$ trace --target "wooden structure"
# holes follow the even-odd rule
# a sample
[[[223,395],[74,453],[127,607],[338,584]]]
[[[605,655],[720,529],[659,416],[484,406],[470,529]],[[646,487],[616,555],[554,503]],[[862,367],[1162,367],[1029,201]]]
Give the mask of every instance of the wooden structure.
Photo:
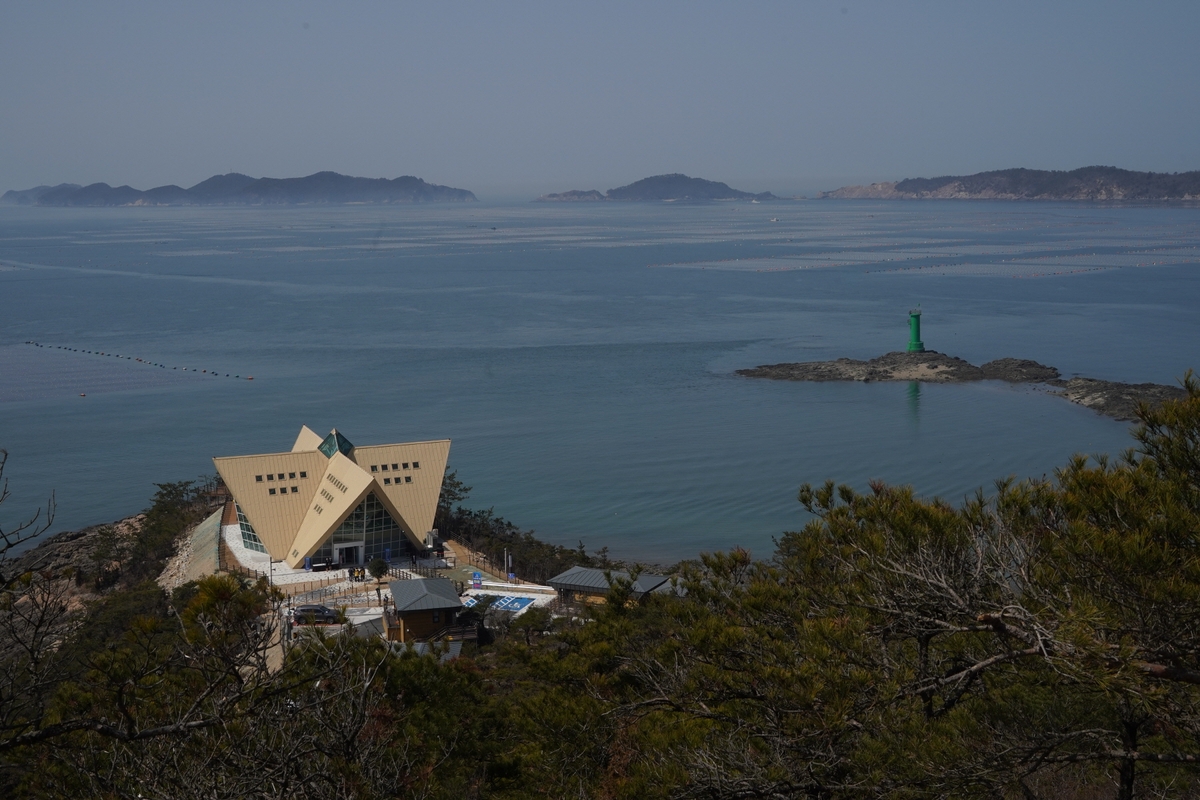
[[[384,636],[388,641],[408,642],[429,640],[453,634],[457,620],[457,615],[463,606],[453,582],[445,578],[428,578],[424,579],[392,581],[389,585],[394,604],[384,610],[383,620]]]

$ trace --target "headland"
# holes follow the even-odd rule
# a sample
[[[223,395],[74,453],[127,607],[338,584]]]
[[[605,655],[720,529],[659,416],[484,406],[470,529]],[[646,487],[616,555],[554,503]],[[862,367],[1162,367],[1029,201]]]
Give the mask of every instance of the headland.
[[[1053,170],[1009,169],[983,172],[965,176],[945,176],[934,178],[911,178],[894,182],[880,182],[867,185],[848,186],[819,194],[820,199],[877,199],[898,200],[931,199],[1150,202],[1171,202],[1200,201],[1200,171],[1177,173],[1139,172],[1104,166],[1092,166],[1069,171]]]

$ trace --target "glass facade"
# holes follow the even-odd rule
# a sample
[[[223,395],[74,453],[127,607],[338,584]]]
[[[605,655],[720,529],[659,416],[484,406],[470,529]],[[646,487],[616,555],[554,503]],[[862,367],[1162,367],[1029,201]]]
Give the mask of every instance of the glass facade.
[[[329,558],[336,565],[338,558],[333,545],[347,543],[362,543],[359,555],[363,564],[368,563],[375,558],[383,558],[386,550],[390,550],[392,560],[406,559],[413,550],[408,538],[375,495],[371,493],[358,505],[312,556],[312,560],[319,563]]]
[[[242,511],[239,505],[235,504],[236,512],[240,528],[243,545],[246,549],[266,554],[266,549],[250,523]]]
[[[348,457],[355,447],[341,434],[335,430],[326,437],[318,448],[327,458],[332,458],[335,452],[340,452]]]

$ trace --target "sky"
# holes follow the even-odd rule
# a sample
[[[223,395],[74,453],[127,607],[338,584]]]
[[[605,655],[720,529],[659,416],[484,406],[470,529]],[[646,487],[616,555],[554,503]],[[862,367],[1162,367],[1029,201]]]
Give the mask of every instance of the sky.
[[[788,195],[858,183],[1009,168],[1069,169],[1096,164],[1165,172],[1200,170],[1200,3],[1192,2],[785,2],[244,3],[0,2],[0,191],[62,182],[190,186],[218,172],[289,178],[322,170],[372,177],[411,175],[496,198],[574,189],[610,189],[649,175],[677,172],[726,182],[740,189]]]

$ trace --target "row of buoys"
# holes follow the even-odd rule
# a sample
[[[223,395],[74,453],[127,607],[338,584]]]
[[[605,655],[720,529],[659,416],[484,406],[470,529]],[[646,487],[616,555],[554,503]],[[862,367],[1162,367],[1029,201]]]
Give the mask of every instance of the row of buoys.
[[[56,349],[67,351],[129,360],[149,366],[167,369],[166,365],[136,357],[118,354],[61,346],[44,345],[38,342],[30,340],[25,342],[25,344],[41,348]],[[182,367],[168,367],[173,370],[189,371],[199,374],[206,374],[216,377],[221,377],[222,375],[214,370],[201,369]],[[222,377],[229,377],[242,380],[242,376],[226,373]],[[253,380],[253,376],[246,376],[244,380]]]
[[[1120,269],[1120,267],[1093,267],[1091,268],[1083,268],[1075,270],[1046,273],[1034,273],[1013,275],[1012,278],[1026,278],[1043,277],[1075,274],[1094,271],[1103,271],[1113,269]]]

